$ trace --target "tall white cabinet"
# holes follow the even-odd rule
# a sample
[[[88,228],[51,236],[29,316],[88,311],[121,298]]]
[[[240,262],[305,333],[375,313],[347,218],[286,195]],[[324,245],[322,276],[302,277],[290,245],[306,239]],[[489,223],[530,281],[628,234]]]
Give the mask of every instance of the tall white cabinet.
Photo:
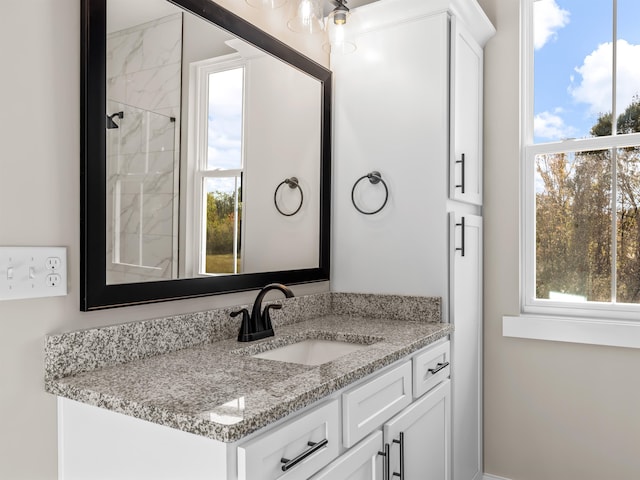
[[[451,413],[452,429],[450,478],[455,480],[479,480],[482,476],[482,151],[483,46],[496,31],[475,0],[383,0],[355,9],[357,51],[348,55],[331,55],[331,66],[335,79],[332,290],[339,291],[417,295],[443,296],[443,315],[457,328],[452,336],[451,369]],[[377,170],[384,181],[375,184],[363,179],[354,187],[358,179]],[[351,202],[367,213],[378,209],[385,201],[385,183],[388,190],[388,201],[379,213],[364,216]],[[435,474],[427,478],[449,478]]]

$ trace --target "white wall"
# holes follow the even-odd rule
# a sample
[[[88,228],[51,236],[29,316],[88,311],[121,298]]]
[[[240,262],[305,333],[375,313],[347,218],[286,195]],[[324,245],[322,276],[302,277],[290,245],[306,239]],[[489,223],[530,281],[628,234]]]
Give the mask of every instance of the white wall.
[[[4,0],[0,17],[0,47],[2,66],[0,81],[0,103],[3,107],[0,117],[0,245],[58,245],[68,247],[69,296],[0,302],[0,479],[55,479],[57,470],[55,398],[43,391],[43,338],[47,333],[92,327],[253,301],[255,292],[86,313],[79,312],[79,197],[79,132],[80,0]],[[273,32],[283,30],[280,17],[265,15],[241,1],[219,1]],[[326,66],[327,60],[320,47],[286,32],[286,39]],[[328,290],[327,283],[293,289],[297,294]]]
[[[502,314],[518,314],[519,252],[519,148],[518,135],[519,113],[519,0],[479,0],[497,29],[497,35],[490,40],[485,50],[485,204],[484,208],[485,252],[485,402],[485,472],[515,480],[628,480],[640,477],[640,413],[640,384],[638,380],[639,350],[506,338],[502,338]]]
[[[287,269],[318,268],[319,264],[320,169],[318,160],[321,152],[320,136],[321,122],[321,84],[315,79],[266,54],[249,60],[245,87],[249,107],[245,120],[245,171],[243,199],[244,235],[242,245],[243,268],[245,272],[260,272]],[[287,178],[298,178],[304,198],[300,211],[293,216],[282,216],[274,206],[274,193],[277,186]],[[300,191],[291,189],[285,184],[278,189],[279,208],[286,213],[293,213],[300,204]]]

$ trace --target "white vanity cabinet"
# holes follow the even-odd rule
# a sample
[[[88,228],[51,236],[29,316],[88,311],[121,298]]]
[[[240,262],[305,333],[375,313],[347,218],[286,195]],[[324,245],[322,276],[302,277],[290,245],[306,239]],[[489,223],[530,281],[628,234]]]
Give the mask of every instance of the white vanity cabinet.
[[[450,480],[451,416],[449,369],[449,341],[442,341],[415,355],[411,359],[363,384],[348,390],[342,394],[343,418],[343,444],[350,449],[317,475],[312,480],[380,480],[395,477],[405,480]]]
[[[432,476],[406,473],[405,479],[449,480],[448,470],[442,468],[449,463],[450,428],[449,369],[448,362],[449,340],[442,339],[340,391],[298,413],[292,415],[235,443],[225,443],[59,397],[59,480],[133,479],[138,480],[179,479],[238,480],[341,480],[383,480],[386,468],[397,472],[403,457],[405,472],[434,472]],[[432,387],[416,398],[415,384]],[[403,448],[396,442],[402,432]]]
[[[450,472],[453,480],[479,480],[482,476],[482,206],[483,46],[496,31],[475,0],[380,0],[356,9],[359,25],[355,40],[358,49],[350,55],[331,55],[331,65],[335,81],[335,125],[332,290],[380,294],[435,295],[443,297],[443,318],[455,325],[451,348],[452,443]],[[362,215],[352,204],[351,192],[357,179],[370,172],[379,171],[389,190],[387,205],[376,215]],[[364,181],[357,186],[354,198],[361,210],[370,211],[380,206],[384,187]],[[463,234],[466,241],[464,256],[461,249]]]

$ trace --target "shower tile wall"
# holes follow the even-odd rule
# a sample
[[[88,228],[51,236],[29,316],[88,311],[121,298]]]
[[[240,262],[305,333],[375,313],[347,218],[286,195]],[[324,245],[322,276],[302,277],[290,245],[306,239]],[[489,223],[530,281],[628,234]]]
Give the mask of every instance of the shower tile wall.
[[[123,111],[123,118],[113,117],[118,128],[107,128],[108,199],[107,204],[107,283],[129,283],[173,278],[177,272],[178,220],[178,180],[181,82],[182,14],[176,14],[109,34],[107,45],[107,116]]]

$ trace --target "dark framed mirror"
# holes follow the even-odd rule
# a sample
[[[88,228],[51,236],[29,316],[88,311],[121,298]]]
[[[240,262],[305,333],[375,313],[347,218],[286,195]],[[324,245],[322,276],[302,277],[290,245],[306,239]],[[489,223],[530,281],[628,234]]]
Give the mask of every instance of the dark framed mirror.
[[[329,280],[330,267],[331,125],[331,72],[238,16],[208,0],[81,0],[81,307],[83,311],[257,289],[271,282],[295,284]]]

